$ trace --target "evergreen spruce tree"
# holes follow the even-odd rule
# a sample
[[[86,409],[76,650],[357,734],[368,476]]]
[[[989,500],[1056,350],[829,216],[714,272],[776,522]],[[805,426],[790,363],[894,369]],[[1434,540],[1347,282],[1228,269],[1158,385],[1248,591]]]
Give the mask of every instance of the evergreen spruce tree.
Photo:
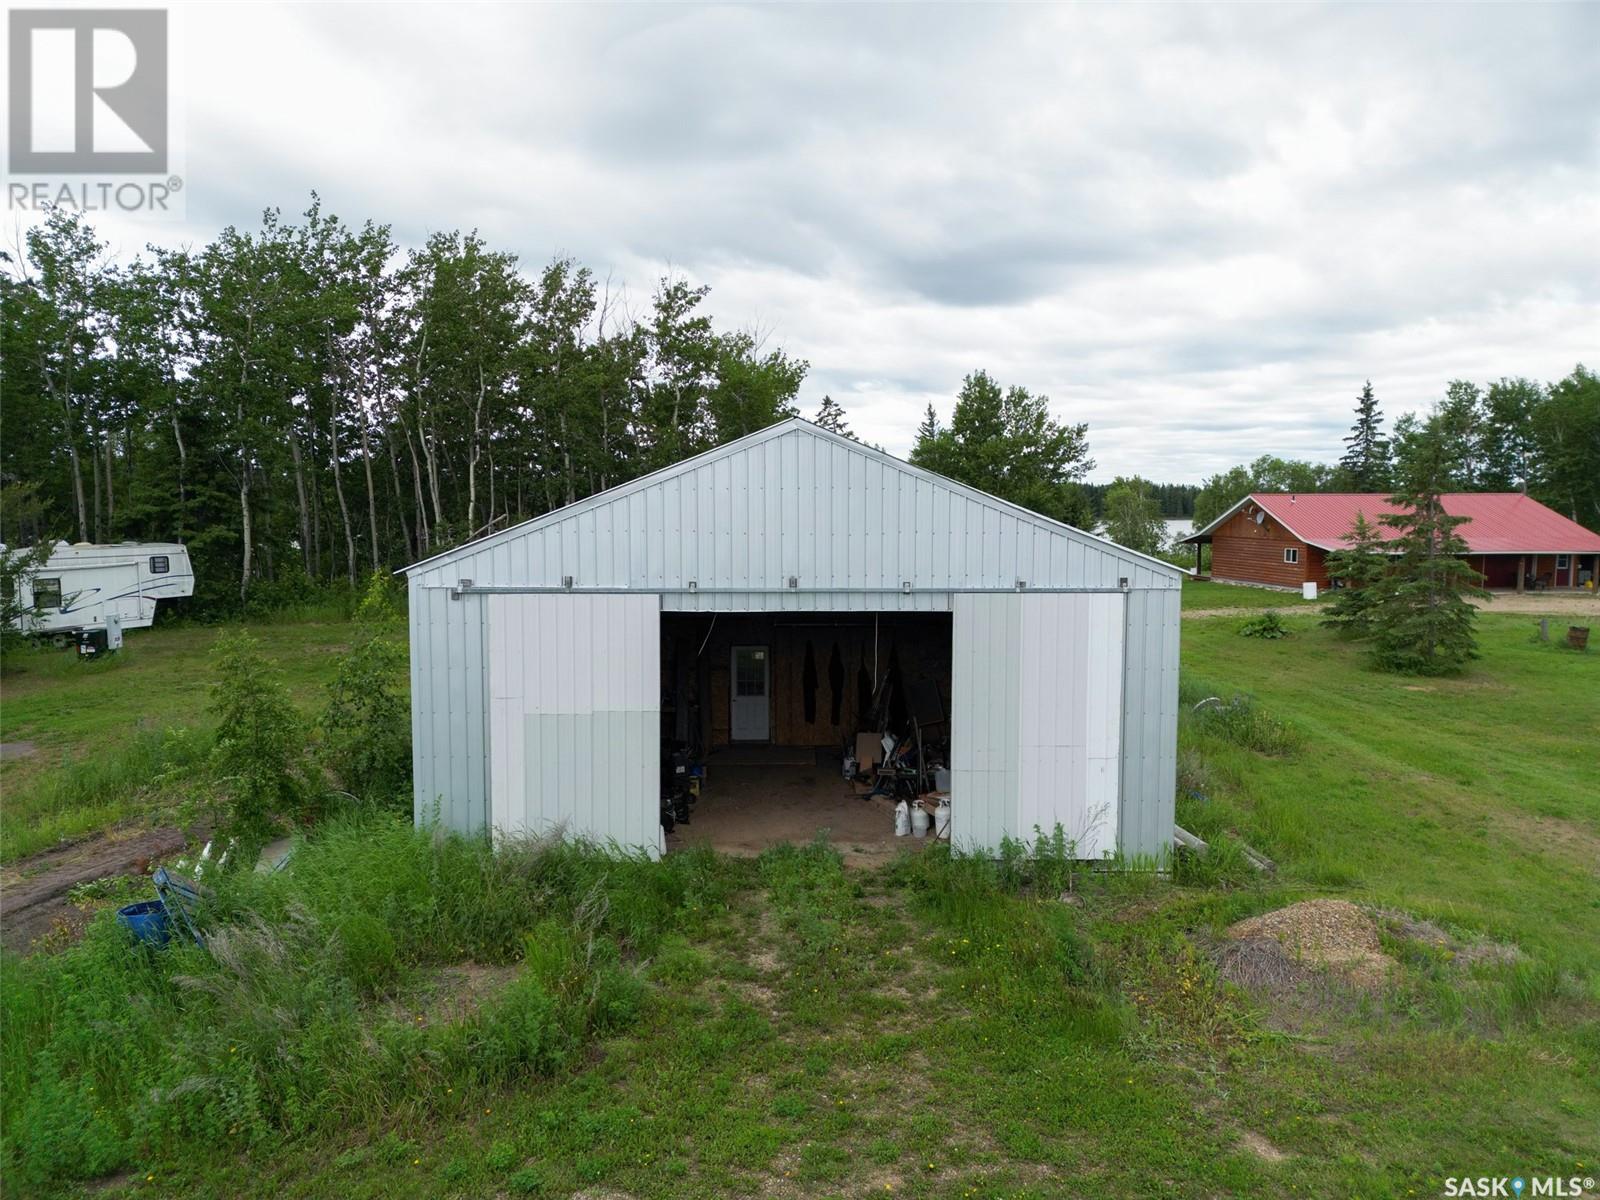
[[[1392,471],[1390,445],[1382,432],[1382,415],[1369,379],[1365,384],[1358,398],[1355,421],[1350,435],[1344,439],[1347,448],[1339,463],[1340,473],[1345,487],[1352,491],[1367,492],[1387,489],[1391,484]]]
[[[940,427],[935,407],[930,403],[927,407],[924,417],[917,427],[915,438],[915,444],[919,446],[931,443],[940,435]]]
[[[1461,558],[1468,546],[1455,530],[1466,519],[1449,515],[1440,501],[1450,472],[1447,448],[1430,438],[1414,459],[1403,488],[1389,499],[1402,511],[1382,516],[1381,521],[1400,532],[1391,546],[1400,556],[1372,615],[1375,661],[1387,670],[1432,675],[1455,673],[1478,654],[1473,629],[1477,612],[1467,598],[1488,595],[1480,586],[1481,577]]]
[[[825,395],[813,420],[813,424],[855,441],[855,436],[850,430],[846,422],[844,409],[829,395]]]
[[[1382,600],[1390,564],[1380,532],[1359,510],[1355,521],[1344,539],[1344,548],[1327,555],[1328,574],[1337,584],[1321,624],[1352,637],[1368,637],[1373,631],[1373,613]]]

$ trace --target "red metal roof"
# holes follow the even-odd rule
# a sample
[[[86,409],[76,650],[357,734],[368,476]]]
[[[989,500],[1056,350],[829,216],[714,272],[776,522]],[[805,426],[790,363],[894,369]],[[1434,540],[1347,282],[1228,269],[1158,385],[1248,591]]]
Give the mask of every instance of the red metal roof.
[[[1521,493],[1458,493],[1441,496],[1444,508],[1451,515],[1468,519],[1455,530],[1473,553],[1600,553],[1600,536]],[[1277,494],[1253,493],[1248,497],[1304,542],[1330,550],[1340,549],[1359,511],[1378,528],[1385,541],[1397,537],[1399,532],[1378,522],[1379,516],[1399,510],[1382,494],[1325,493],[1319,494]]]

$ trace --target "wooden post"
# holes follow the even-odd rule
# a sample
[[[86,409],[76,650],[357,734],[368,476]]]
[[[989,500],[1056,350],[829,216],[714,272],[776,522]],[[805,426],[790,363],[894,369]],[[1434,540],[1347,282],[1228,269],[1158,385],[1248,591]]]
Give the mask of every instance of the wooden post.
[[[1195,557],[1195,574],[1197,577],[1201,574],[1202,562],[1202,544],[1197,541],[1194,543]]]
[[[1526,561],[1525,556],[1519,556],[1517,562],[1517,575],[1515,589],[1518,594],[1523,593],[1525,589],[1525,580],[1526,572],[1525,563]]]

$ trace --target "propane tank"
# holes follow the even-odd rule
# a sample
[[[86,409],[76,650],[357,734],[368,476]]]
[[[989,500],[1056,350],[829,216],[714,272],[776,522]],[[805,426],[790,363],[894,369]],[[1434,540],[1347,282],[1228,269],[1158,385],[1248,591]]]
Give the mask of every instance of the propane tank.
[[[901,800],[896,805],[894,811],[894,822],[895,836],[900,837],[907,836],[910,831],[910,819],[909,810],[906,800]]]
[[[926,837],[931,823],[931,819],[927,811],[921,804],[916,804],[911,811],[911,821],[912,833],[916,838]]]
[[[934,826],[936,839],[948,841],[950,832],[951,809],[948,799],[942,799],[937,802],[934,814]]]

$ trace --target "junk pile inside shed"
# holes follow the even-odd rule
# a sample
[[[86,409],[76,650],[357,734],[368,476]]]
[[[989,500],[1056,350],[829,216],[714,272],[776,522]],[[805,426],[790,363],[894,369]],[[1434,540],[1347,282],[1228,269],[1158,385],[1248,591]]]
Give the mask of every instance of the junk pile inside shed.
[[[707,843],[724,850],[754,852],[781,841],[808,840],[825,829],[831,840],[868,852],[893,850],[897,834],[948,836],[952,622],[949,612],[819,613],[667,613],[661,617],[662,825],[672,845]]]

